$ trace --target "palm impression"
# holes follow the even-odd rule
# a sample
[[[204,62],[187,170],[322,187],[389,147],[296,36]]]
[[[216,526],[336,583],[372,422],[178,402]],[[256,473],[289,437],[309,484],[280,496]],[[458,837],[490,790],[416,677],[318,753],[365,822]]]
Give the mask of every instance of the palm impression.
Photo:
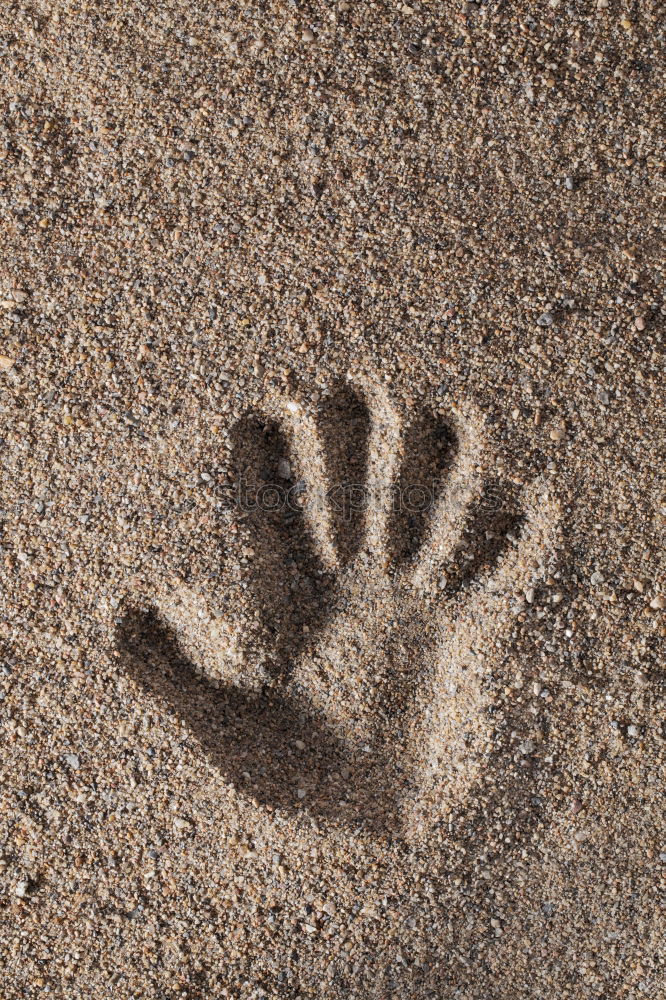
[[[511,660],[511,619],[529,600],[553,553],[557,516],[540,480],[520,493],[512,483],[497,482],[479,415],[471,410],[445,417],[433,411],[403,408],[377,390],[346,387],[324,398],[313,412],[288,399],[248,413],[232,430],[234,476],[233,513],[220,583],[207,594],[182,585],[162,587],[149,603],[136,596],[120,621],[118,643],[125,666],[140,685],[178,716],[236,790],[270,809],[303,811],[321,820],[410,837],[461,804],[479,776],[489,725],[487,712],[493,685]]]

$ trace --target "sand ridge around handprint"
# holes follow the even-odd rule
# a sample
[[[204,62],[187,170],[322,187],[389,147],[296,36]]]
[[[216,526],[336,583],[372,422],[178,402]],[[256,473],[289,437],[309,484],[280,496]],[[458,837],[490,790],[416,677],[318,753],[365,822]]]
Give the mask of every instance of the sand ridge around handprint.
[[[325,822],[413,839],[442,821],[452,808],[459,807],[479,776],[488,747],[492,685],[509,653],[512,616],[528,601],[553,562],[559,514],[541,479],[522,489],[493,475],[492,450],[479,412],[470,404],[444,417],[430,409],[401,407],[383,387],[346,383],[309,408],[289,398],[258,402],[232,428],[233,456],[228,498],[235,516],[220,586],[213,598],[190,583],[165,583],[153,595],[130,594],[117,628],[117,648],[124,667],[146,694],[177,714],[213,764],[237,790],[273,810],[304,811]]]

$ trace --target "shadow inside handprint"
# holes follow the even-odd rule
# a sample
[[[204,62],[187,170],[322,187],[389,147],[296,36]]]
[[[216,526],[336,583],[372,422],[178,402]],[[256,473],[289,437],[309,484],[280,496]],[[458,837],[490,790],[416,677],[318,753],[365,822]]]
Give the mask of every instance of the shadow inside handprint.
[[[370,418],[364,399],[345,386],[324,399],[319,410],[318,429],[327,465],[319,470],[319,477],[299,468],[299,458],[278,420],[252,412],[234,424],[231,436],[234,459],[238,519],[252,540],[255,559],[249,583],[262,614],[268,671],[275,678],[286,678],[308,640],[310,626],[319,629],[330,610],[336,570],[352,561],[362,541],[365,506],[359,487],[365,482]],[[320,522],[328,515],[339,565],[327,565],[312,530],[313,523]],[[335,479],[335,470],[345,469],[345,480]],[[334,483],[334,489],[325,489],[324,483]]]
[[[126,672],[148,693],[170,708],[194,735],[215,767],[219,769],[234,787],[270,809],[304,812],[328,821],[386,832],[397,828],[396,806],[380,776],[387,773],[387,761],[375,749],[371,755],[336,736],[316,713],[309,712],[306,705],[271,687],[260,693],[247,693],[233,685],[216,685],[203,676],[181,651],[176,635],[153,611],[134,610],[127,612],[120,629],[118,646]]]

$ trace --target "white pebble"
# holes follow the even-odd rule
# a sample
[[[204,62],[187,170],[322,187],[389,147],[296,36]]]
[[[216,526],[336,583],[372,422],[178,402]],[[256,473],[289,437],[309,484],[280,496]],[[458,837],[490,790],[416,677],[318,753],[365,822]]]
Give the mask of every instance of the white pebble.
[[[28,894],[30,888],[30,884],[28,880],[21,880],[14,889],[14,895],[21,899],[25,898]]]

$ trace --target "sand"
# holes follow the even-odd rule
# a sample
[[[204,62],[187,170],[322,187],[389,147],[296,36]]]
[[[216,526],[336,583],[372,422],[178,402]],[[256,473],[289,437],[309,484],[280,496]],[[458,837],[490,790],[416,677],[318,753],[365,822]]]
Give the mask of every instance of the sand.
[[[666,995],[666,774],[663,201],[664,14],[658,3],[294,3],[3,5],[0,125],[0,395],[2,444],[0,670],[0,958],[2,998],[301,1000],[659,1000]]]

